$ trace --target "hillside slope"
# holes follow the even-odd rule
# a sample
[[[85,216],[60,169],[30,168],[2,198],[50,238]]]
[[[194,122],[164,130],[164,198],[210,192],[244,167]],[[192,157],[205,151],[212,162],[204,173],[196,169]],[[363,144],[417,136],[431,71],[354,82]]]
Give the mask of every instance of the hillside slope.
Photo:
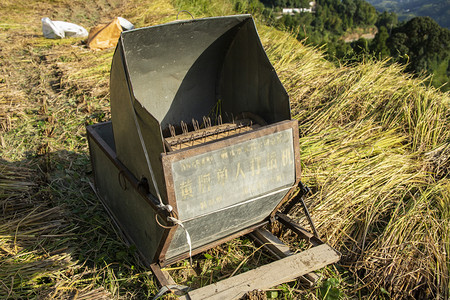
[[[288,298],[324,296],[330,289],[344,297],[376,297],[389,294],[391,298],[444,298],[449,296],[450,210],[450,97],[403,74],[400,66],[368,61],[352,66],[336,67],[324,59],[320,50],[305,46],[289,35],[257,23],[261,40],[291,98],[292,115],[300,122],[300,143],[304,181],[314,191],[307,200],[321,236],[343,253],[342,265],[321,271],[324,277],[317,290],[303,291],[294,282],[274,289],[268,295]],[[138,262],[133,246],[126,245],[114,229],[89,185],[91,172],[84,126],[109,119],[109,70],[113,49],[97,52],[86,49],[81,40],[46,40],[41,35],[40,18],[46,16],[56,20],[75,22],[88,28],[119,15],[128,19],[138,27],[174,21],[178,10],[187,9],[197,17],[233,14],[236,1],[141,0],[124,4],[115,0],[96,0],[88,5],[84,0],[6,1],[0,3],[0,63],[2,70],[0,81],[0,213],[0,298],[142,299],[155,295],[156,287],[152,273]],[[208,251],[208,256],[195,256],[195,262],[201,269],[198,276],[193,276],[186,264],[180,263],[170,272],[181,282],[198,285],[232,272],[244,261],[246,266],[258,260],[251,245],[244,239]],[[293,216],[302,221],[301,209],[296,208]]]
[[[437,0],[427,1],[426,2],[418,0],[389,1],[383,0],[367,0],[367,2],[371,3],[377,10],[381,11],[395,12],[399,16],[399,20],[403,21],[408,20],[414,17],[419,16],[428,16],[432,18],[441,26],[450,29],[450,21],[448,17],[450,14],[450,3],[446,1]]]

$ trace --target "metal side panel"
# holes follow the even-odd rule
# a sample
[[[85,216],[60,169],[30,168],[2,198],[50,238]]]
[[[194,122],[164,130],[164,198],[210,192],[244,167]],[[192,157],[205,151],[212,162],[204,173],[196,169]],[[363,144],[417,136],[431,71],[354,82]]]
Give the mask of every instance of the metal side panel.
[[[156,191],[147,165],[145,155],[134,119],[135,109],[132,105],[133,102],[136,105],[137,117],[149,157],[156,179],[156,183],[163,199],[165,199],[164,186],[162,179],[162,168],[159,159],[160,153],[164,151],[161,136],[159,123],[146,112],[141,111],[143,108],[137,103],[133,97],[132,92],[127,80],[126,66],[124,65],[123,50],[121,44],[119,43],[112,61],[110,90],[111,94],[111,114],[113,122],[113,132],[116,145],[115,153],[117,157],[130,171],[135,177],[139,179],[143,176],[149,181],[150,192],[156,196]]]
[[[147,262],[153,262],[158,248],[161,242],[164,230],[158,226],[155,220],[155,212],[148,202],[132,185],[121,172],[114,160],[116,159],[114,149],[112,128],[111,123],[102,123],[92,127],[94,134],[88,134],[88,139],[91,157],[95,178],[95,186],[97,194],[109,212],[121,228],[131,243],[135,245]]]

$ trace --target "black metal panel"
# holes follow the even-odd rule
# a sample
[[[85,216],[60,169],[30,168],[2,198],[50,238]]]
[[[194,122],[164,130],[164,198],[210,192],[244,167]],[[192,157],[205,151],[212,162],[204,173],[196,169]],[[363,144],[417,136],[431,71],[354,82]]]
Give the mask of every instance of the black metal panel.
[[[260,115],[269,123],[290,119],[289,102],[288,96],[266,54],[260,41],[254,22],[250,15],[233,16],[188,20],[123,32],[115,56],[121,56],[124,62],[125,70],[112,68],[111,85],[112,108],[116,103],[114,93],[119,92],[115,87],[120,76],[115,76],[113,72],[123,72],[128,74],[128,87],[133,97],[164,129],[170,124],[178,124],[181,120],[189,121],[193,118],[200,120],[202,116],[209,114],[212,107],[220,101],[223,114],[234,115],[247,111]]]
[[[215,241],[233,233],[255,224],[260,221],[264,220],[271,212],[288,191],[290,185],[282,187],[279,191],[270,192],[260,198],[256,201],[253,201],[240,205],[233,206],[226,209],[192,219],[183,223],[189,233],[192,243],[194,249]],[[179,227],[174,236],[166,255],[166,260],[170,258],[189,251],[185,231]]]
[[[223,68],[220,80],[220,87],[219,92],[223,105],[222,110],[235,115],[243,112],[248,111],[260,116],[269,124],[290,119],[290,105],[288,96],[265,52],[258,35],[253,20],[249,20],[237,33],[223,63]]]
[[[162,228],[157,225],[155,218],[155,212],[146,200],[142,196],[129,182],[125,183],[125,177],[119,173],[122,171],[116,166],[111,158],[115,157],[112,128],[111,123],[102,123],[91,127],[100,136],[103,141],[94,141],[92,136],[88,134],[90,152],[94,170],[96,191],[99,197],[110,213],[129,239],[131,243],[135,244],[143,257],[150,262],[154,261],[157,248],[161,241],[163,233]]]
[[[293,186],[297,179],[298,167],[295,160],[298,155],[295,151],[297,145],[294,145],[294,133],[297,128],[297,121],[285,121],[225,139],[186,149],[168,153],[163,156],[163,163],[167,180],[168,195],[177,204],[179,217],[190,234],[194,249],[223,238],[237,231],[255,224],[267,218]],[[180,255],[188,249],[185,232],[182,228],[178,228],[168,249],[165,259]]]
[[[124,50],[123,54],[126,61],[134,96],[161,124],[164,129],[169,123],[178,124],[181,120],[189,121],[193,118],[201,119],[202,116],[207,114],[216,101],[215,88],[219,70],[223,62],[223,57],[234,37],[234,28],[245,20],[249,19],[249,16],[233,16],[227,17],[192,20],[173,23],[124,32],[121,37]]]

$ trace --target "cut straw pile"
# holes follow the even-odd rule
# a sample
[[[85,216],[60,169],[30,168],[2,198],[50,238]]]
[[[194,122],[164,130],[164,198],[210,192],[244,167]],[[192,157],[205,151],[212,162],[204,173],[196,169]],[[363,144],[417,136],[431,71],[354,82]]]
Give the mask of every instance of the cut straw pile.
[[[54,271],[68,268],[73,264],[67,256],[55,252],[39,255],[34,254],[39,251],[40,245],[45,244],[48,239],[55,236],[55,233],[61,231],[66,222],[62,219],[62,209],[58,207],[50,207],[45,194],[38,195],[33,176],[37,175],[28,167],[22,167],[12,166],[0,159],[0,238],[0,295],[2,299],[20,297],[24,290],[37,286],[41,278],[48,276]]]
[[[321,235],[344,254],[341,264],[349,267],[354,273],[355,284],[353,292],[360,290],[372,297],[389,294],[392,299],[411,297],[441,299],[449,297],[450,205],[450,131],[449,94],[444,94],[423,85],[423,80],[415,79],[402,73],[402,67],[385,61],[379,62],[368,61],[352,66],[333,67],[323,60],[319,52],[300,45],[290,37],[267,28],[262,28],[261,35],[275,66],[291,96],[291,104],[294,117],[299,120],[301,153],[303,168],[303,181],[312,188],[313,194],[308,199],[312,214]],[[295,215],[302,219],[302,210],[298,209]]]

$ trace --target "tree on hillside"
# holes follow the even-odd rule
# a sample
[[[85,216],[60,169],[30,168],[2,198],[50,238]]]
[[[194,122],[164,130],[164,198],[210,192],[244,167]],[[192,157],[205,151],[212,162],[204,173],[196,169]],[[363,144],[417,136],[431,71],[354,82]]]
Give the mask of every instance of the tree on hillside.
[[[358,25],[374,25],[377,20],[377,13],[375,8],[367,2],[363,0],[357,0],[357,9],[354,16],[354,19]]]
[[[390,35],[392,29],[398,25],[398,15],[392,12],[387,12],[385,11],[378,16],[378,19],[375,24],[377,28],[381,28],[383,26],[387,28]]]
[[[261,2],[265,4],[263,5],[275,7],[292,8],[308,8],[309,6],[309,0],[263,0],[259,2]]]
[[[418,66],[423,66],[427,64],[426,61],[435,56],[441,58],[443,61],[449,53],[450,41],[450,30],[440,27],[435,21],[428,17],[416,17],[409,21],[403,25],[393,29],[391,36],[388,40],[392,55],[395,57],[401,57],[405,54],[409,56],[411,61],[410,68],[415,69],[412,71],[420,72],[421,68],[417,69]],[[402,52],[407,51],[406,53]]]
[[[376,54],[378,58],[382,59],[387,57],[390,56],[390,51],[388,46],[387,45],[387,41],[389,37],[388,29],[384,26],[380,26],[378,32],[373,40],[371,44],[371,49],[372,53]]]
[[[387,40],[387,45],[392,56],[401,62],[408,63],[407,70],[415,73],[419,73],[423,71],[427,71],[434,74],[434,82],[446,82],[450,76],[450,72],[448,63],[450,55],[450,30],[439,26],[434,20],[428,17],[416,17],[401,26],[394,28],[391,35]]]

